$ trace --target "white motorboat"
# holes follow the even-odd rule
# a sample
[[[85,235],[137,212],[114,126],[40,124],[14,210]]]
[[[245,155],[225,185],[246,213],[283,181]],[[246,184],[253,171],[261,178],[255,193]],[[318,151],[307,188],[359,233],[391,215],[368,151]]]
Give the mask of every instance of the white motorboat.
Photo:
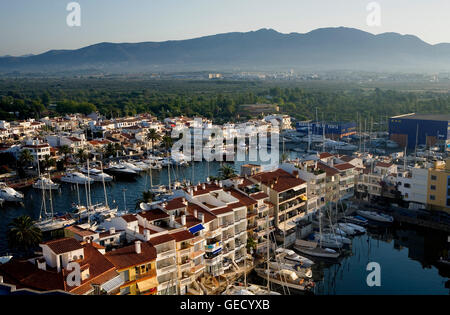
[[[138,173],[143,171],[145,170],[135,164],[134,160],[133,163],[125,161],[122,161],[121,164],[136,172],[138,172]]]
[[[260,285],[251,284],[248,286],[242,286],[232,285],[228,286],[226,290],[221,294],[223,295],[281,295],[280,293],[273,291],[268,291],[266,287],[258,286]]]
[[[338,229],[344,232],[348,235],[355,235],[359,232],[352,227],[345,223],[337,223],[336,225],[336,229]],[[337,231],[336,233],[339,235],[341,235],[342,234]],[[344,236],[343,234],[342,236]]]
[[[284,269],[278,270],[273,270],[269,269],[269,270],[261,268],[255,268],[257,275],[264,279],[269,279],[270,282],[281,286],[286,287],[300,291],[308,291],[312,289],[315,283],[312,280],[308,279],[299,278],[295,272],[291,270]]]
[[[138,174],[139,173],[132,169],[131,169],[124,164],[120,163],[116,164],[111,164],[109,168],[105,169],[105,171],[110,173],[116,176],[131,177],[135,178]]]
[[[325,239],[333,241],[337,241],[342,243],[346,245],[350,245],[352,243],[350,239],[344,236],[333,233],[323,233],[322,236]]]
[[[63,182],[75,184],[85,184],[94,182],[94,180],[79,172],[67,172],[62,178],[61,176],[61,181]]]
[[[292,250],[280,247],[276,249],[276,253],[281,254],[285,254],[279,259],[286,261],[288,261],[300,264],[303,266],[308,267],[315,265],[313,261],[305,257],[299,255]]]
[[[371,220],[384,223],[392,223],[394,220],[395,219],[391,216],[383,213],[379,213],[374,211],[361,210],[357,210],[357,213],[362,216],[370,220]]]
[[[296,240],[294,247],[295,250],[306,255],[313,257],[321,258],[336,259],[340,256],[340,253],[339,253],[332,249],[328,248],[322,248],[317,246],[318,244],[314,242],[312,242],[301,240]]]
[[[0,198],[8,202],[19,202],[23,201],[24,196],[22,193],[18,192],[12,188],[8,186],[4,183],[0,183]]]
[[[299,278],[308,278],[308,279],[312,278],[312,272],[311,268],[302,268],[294,263],[285,262],[271,261],[269,263],[269,267],[274,270],[280,270],[284,269],[294,271]]]
[[[151,166],[148,164],[142,161],[136,161],[138,162],[133,162],[133,164],[143,170],[143,171],[148,170]]]
[[[166,186],[164,185],[156,185],[158,186],[154,186],[150,188],[150,190],[152,193],[159,194],[163,194],[167,192],[168,190]]]
[[[362,234],[366,233],[366,229],[363,227],[353,223],[348,223],[349,222],[345,223],[341,223],[339,224],[344,224],[349,227],[353,229],[356,233],[357,234]]]
[[[84,174],[89,176],[89,178],[90,178],[97,182],[101,182],[106,181],[104,182],[109,182],[113,180],[113,178],[112,176],[105,173],[100,170],[95,168],[89,169],[89,171],[85,168],[83,168],[79,170]]]
[[[60,184],[55,183],[49,178],[41,176],[35,183],[33,183],[32,187],[36,189],[55,190],[59,189],[60,185]]]

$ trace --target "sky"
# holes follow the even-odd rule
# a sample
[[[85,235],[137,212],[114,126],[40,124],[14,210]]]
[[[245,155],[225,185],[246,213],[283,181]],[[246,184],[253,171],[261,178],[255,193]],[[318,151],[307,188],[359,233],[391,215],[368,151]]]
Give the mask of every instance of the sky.
[[[266,28],[271,28],[283,33],[305,33],[317,28],[342,26],[356,28],[376,34],[387,32],[396,32],[402,34],[412,34],[431,44],[450,42],[450,0],[268,0],[77,0],[81,9],[81,26],[68,27],[66,17],[70,12],[65,7],[73,0],[0,0],[0,56],[7,55],[19,56],[31,53],[36,54],[53,49],[74,49],[101,42],[132,42],[178,40],[229,32],[244,32]],[[372,2],[378,2],[380,10],[380,25],[367,25],[367,17],[372,11],[367,11],[367,5]]]

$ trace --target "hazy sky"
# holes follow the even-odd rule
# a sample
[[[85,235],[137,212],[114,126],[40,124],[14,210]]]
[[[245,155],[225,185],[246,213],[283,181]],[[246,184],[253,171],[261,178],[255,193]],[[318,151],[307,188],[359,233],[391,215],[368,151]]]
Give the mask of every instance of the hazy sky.
[[[81,7],[81,27],[67,27],[66,16],[70,13],[65,9],[70,0],[0,0],[0,55],[20,55],[30,53],[39,53],[52,49],[73,49],[100,42],[124,42],[161,41],[173,39],[184,39],[219,33],[256,30],[262,28],[272,28],[283,33],[297,32],[304,33],[316,28],[342,26],[358,28],[373,33],[393,32],[416,35],[429,43],[450,42],[450,0],[377,0],[381,7],[381,26],[367,26],[366,21],[368,13],[366,6],[373,0],[77,0]]]

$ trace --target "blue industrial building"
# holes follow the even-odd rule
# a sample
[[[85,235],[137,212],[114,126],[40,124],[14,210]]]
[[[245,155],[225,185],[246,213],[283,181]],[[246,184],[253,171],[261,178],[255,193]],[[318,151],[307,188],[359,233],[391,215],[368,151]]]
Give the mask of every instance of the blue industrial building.
[[[406,146],[410,149],[414,149],[416,145],[427,145],[431,146],[444,144],[443,145],[448,146],[450,137],[450,115],[446,114],[419,114],[412,113],[391,117],[389,120],[389,133],[390,139],[396,142],[401,146]]]
[[[323,131],[325,128],[325,134],[327,138],[334,139],[336,140],[356,134],[356,122],[329,122],[325,123],[319,122],[297,122],[296,127],[297,131],[304,132],[308,133],[308,127],[309,127],[311,134],[319,135],[323,135]]]

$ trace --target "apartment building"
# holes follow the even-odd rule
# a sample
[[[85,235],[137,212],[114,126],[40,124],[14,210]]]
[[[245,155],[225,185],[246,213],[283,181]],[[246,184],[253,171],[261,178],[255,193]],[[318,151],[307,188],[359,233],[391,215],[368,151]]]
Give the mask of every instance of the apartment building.
[[[116,271],[114,265],[98,250],[94,243],[86,242],[80,242],[72,238],[62,238],[40,244],[42,251],[42,255],[29,260],[19,260],[13,259],[4,264],[0,265],[0,274],[6,283],[9,283],[21,288],[27,288],[39,291],[61,290],[67,292],[78,295],[87,295],[112,294],[118,291],[122,283],[120,275]],[[68,268],[70,263],[76,263],[80,266],[81,278],[78,286],[72,274],[72,267]]]
[[[396,196],[397,186],[397,167],[395,164],[381,161],[376,161],[366,166],[359,174],[356,179],[356,190],[360,198],[370,200],[370,198],[374,196],[379,197],[384,197],[393,198]]]
[[[29,150],[34,158],[35,163],[37,163],[37,161],[42,161],[44,160],[46,156],[50,156],[51,155],[50,148],[51,148],[49,144],[47,143],[43,143],[38,140],[32,140],[28,139],[22,147],[22,150]]]
[[[173,295],[178,293],[178,268],[176,260],[176,240],[169,234],[163,234],[163,235],[152,237],[149,242],[156,250],[156,272],[158,284],[157,291],[157,295]]]
[[[121,278],[122,282],[116,295],[153,295],[157,293],[158,284],[156,266],[157,250],[148,242],[135,241],[135,243],[106,253],[105,256],[115,267]]]
[[[404,201],[409,202],[409,208],[414,209],[425,208],[427,204],[428,173],[428,169],[426,168],[413,167],[405,171],[399,172],[397,174],[397,188],[401,195]]]
[[[427,200],[428,206],[430,210],[434,210],[443,211],[450,213],[450,158],[445,161],[436,161],[432,168],[428,169],[428,179]]]
[[[274,171],[263,172],[249,177],[249,180],[256,184],[260,185],[262,191],[269,196],[269,201],[274,205],[275,213],[275,225],[280,233],[284,243],[288,245],[295,242],[295,235],[296,221],[304,217],[307,210],[306,206],[307,196],[307,184],[305,180],[300,179],[297,170],[292,174],[282,169],[278,169]]]

